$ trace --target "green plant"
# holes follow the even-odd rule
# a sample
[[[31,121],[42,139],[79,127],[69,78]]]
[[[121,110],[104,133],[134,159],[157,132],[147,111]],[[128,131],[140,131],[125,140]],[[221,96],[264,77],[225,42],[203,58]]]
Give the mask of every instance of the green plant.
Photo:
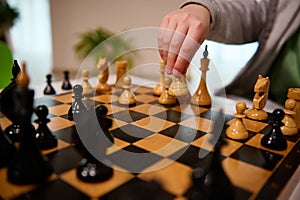
[[[15,21],[18,17],[19,15],[16,9],[11,8],[6,2],[5,0],[0,0],[0,40],[5,41],[6,43],[5,36],[6,32],[13,26]]]
[[[93,52],[92,56],[96,56],[96,60],[99,56],[104,57],[105,57],[110,60],[125,59],[128,61],[128,68],[131,68],[133,64],[132,60],[130,57],[126,57],[126,55],[122,55],[122,53],[127,51],[131,49],[129,42],[117,36],[113,33],[102,27],[97,28],[97,29],[89,31],[80,35],[80,41],[76,44],[74,48],[76,53],[80,58],[84,58],[91,55]]]

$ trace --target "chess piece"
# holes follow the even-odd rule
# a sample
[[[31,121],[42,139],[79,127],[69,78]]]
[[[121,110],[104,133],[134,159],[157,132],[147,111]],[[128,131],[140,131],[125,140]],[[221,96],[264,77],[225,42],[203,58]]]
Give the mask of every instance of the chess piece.
[[[87,109],[82,100],[83,98],[83,94],[82,96],[83,90],[83,89],[81,85],[77,84],[73,87],[73,91],[74,95],[72,97],[74,100],[68,112],[68,119],[72,121],[74,120],[74,116],[79,115],[83,112],[87,111]]]
[[[7,172],[8,180],[15,184],[34,184],[43,181],[49,177],[52,173],[52,168],[43,155],[42,155],[34,137],[35,131],[31,123],[31,119],[33,111],[33,107],[34,91],[28,88],[29,82],[29,78],[26,72],[25,65],[23,63],[21,72],[18,76],[16,80],[17,86],[14,97],[15,109],[16,115],[19,122],[23,128],[23,132],[21,136],[20,141],[19,147],[16,153],[8,167]]]
[[[64,79],[61,87],[63,91],[64,90],[71,90],[72,88],[72,86],[69,79],[69,71],[65,71],[63,72],[64,74]]]
[[[169,88],[169,93],[174,96],[176,96],[177,100],[181,103],[188,102],[190,95],[189,91],[187,87],[182,78],[183,76],[181,78],[177,77],[175,77],[175,79],[172,83]]]
[[[164,88],[163,93],[161,95],[158,100],[159,103],[165,106],[170,106],[175,105],[177,100],[176,97],[176,96],[171,95],[169,92],[169,87],[171,83],[171,79],[169,77],[165,77],[164,82],[164,86],[163,84]]]
[[[288,95],[287,93],[288,98],[293,99],[296,101],[296,105],[294,109],[294,110],[296,113],[294,118],[295,122],[296,123],[298,128],[298,132],[300,132],[300,88],[289,88],[288,91]]]
[[[57,146],[58,142],[56,138],[49,129],[47,125],[50,121],[47,117],[48,113],[49,113],[48,109],[45,105],[41,105],[37,107],[36,108],[34,111],[38,118],[34,121],[39,124],[35,134],[36,140],[40,148],[44,150],[51,149]]]
[[[114,143],[114,139],[112,135],[109,131],[109,129],[112,125],[112,119],[108,118],[107,117],[108,110],[106,106],[102,105],[100,105],[96,107],[95,110],[98,122],[99,122],[100,126],[102,129],[105,135],[109,140],[112,143]]]
[[[14,60],[14,63],[12,67],[12,72],[13,78],[12,76],[11,82],[8,86],[4,88],[0,94],[0,111],[13,123],[7,127],[4,132],[9,138],[12,142],[14,142],[19,141],[20,135],[22,131],[20,125],[21,124],[17,124],[16,115],[15,117],[16,112],[13,112],[14,108],[14,104],[13,99],[14,92],[17,86],[16,81],[16,79],[21,70],[17,60]]]
[[[107,61],[106,58],[99,58],[97,67],[100,72],[101,72],[99,76],[99,81],[96,87],[96,92],[99,93],[111,91],[111,86],[108,84],[107,83],[109,75],[109,69],[107,65]]]
[[[266,120],[268,117],[267,112],[263,110],[265,106],[268,99],[268,95],[269,91],[270,83],[269,77],[264,77],[261,75],[259,75],[256,83],[254,87],[255,97],[254,95],[253,102],[253,108],[249,110],[248,111],[246,114],[247,117],[256,120]]]
[[[201,76],[200,83],[198,87],[198,88],[194,94],[191,99],[191,103],[195,105],[202,106],[210,106],[211,104],[211,98],[209,92],[207,88],[206,77],[206,72],[210,69],[208,68],[210,60],[210,59],[206,58],[208,57],[207,45],[205,46],[205,50],[203,53],[204,58],[201,59],[201,65],[200,69],[202,73]]]
[[[224,114],[221,110],[220,113],[215,122],[214,125],[212,133],[214,136],[211,140],[212,146],[214,143],[213,141],[217,139],[215,146],[214,144],[214,149],[212,158],[208,172],[205,178],[204,185],[205,194],[205,198],[203,199],[234,199],[234,196],[233,187],[222,166],[221,161],[221,156],[220,152],[222,147],[228,143],[225,139],[224,131],[221,131],[221,134],[218,139],[219,132],[218,134],[218,131],[219,127],[222,122],[224,118]]]
[[[123,88],[124,90],[119,98],[119,103],[125,105],[132,105],[136,103],[135,95],[134,94],[131,89],[131,78],[129,76],[125,76],[123,79]]]
[[[160,77],[159,81],[155,87],[153,89],[153,94],[157,96],[160,96],[162,93],[164,89],[163,84],[165,76],[165,64],[163,60],[161,60],[160,63]]]
[[[0,110],[6,117],[11,118],[9,117],[10,112],[9,112],[12,107],[11,105],[12,103],[12,92],[16,86],[16,78],[20,71],[21,70],[19,65],[17,61],[18,60],[14,60],[14,62],[12,68],[12,72],[13,78],[12,76],[10,84],[1,91],[0,96]]]
[[[87,145],[80,144],[81,151],[84,155],[84,157],[77,167],[76,172],[77,177],[82,181],[91,183],[100,182],[104,181],[110,178],[113,174],[113,169],[96,159],[98,158],[101,159],[105,157],[107,147],[112,146],[113,138],[108,131],[112,124],[112,119],[111,121],[107,118],[105,118],[107,113],[107,109],[103,104],[95,110],[97,117],[96,119],[90,110],[80,114],[80,120],[76,121],[76,126],[79,131],[84,133],[80,135],[81,142]],[[96,149],[98,156],[96,157],[87,150],[87,148],[92,149]],[[108,136],[109,142],[107,142],[104,136]],[[101,128],[99,128],[99,122]],[[100,160],[104,162],[106,161]]]
[[[117,71],[116,78],[115,87],[122,87],[123,83],[123,77],[126,73],[127,69],[127,61],[125,60],[119,60],[115,62],[116,68],[117,66]]]
[[[188,190],[186,194],[189,200],[200,200],[205,199],[206,194],[204,182],[205,182],[205,175],[206,175],[203,169],[201,168],[195,168],[192,172],[192,184],[190,188]]]
[[[275,109],[272,114],[273,119],[272,122],[272,129],[262,137],[261,141],[261,145],[268,148],[275,150],[285,150],[287,147],[287,142],[280,128],[281,127],[283,123],[281,122],[285,115],[283,110],[279,109]]]
[[[52,80],[52,76],[53,75],[50,74],[46,75],[47,83],[47,84],[44,90],[44,94],[47,95],[52,95],[56,94],[56,92],[52,85],[51,86]]]
[[[287,136],[292,136],[297,134],[298,133],[298,129],[295,120],[292,118],[294,117],[296,113],[294,110],[294,109],[296,105],[296,101],[293,99],[287,99],[285,103],[285,108],[284,113],[285,111],[285,115],[282,121],[284,124],[285,125],[280,127],[283,134]]]
[[[247,139],[249,135],[247,130],[242,120],[247,116],[244,113],[246,106],[245,102],[238,102],[236,105],[236,109],[237,113],[235,114],[234,115],[235,118],[231,125],[227,128],[226,133],[227,137],[237,140],[242,140]]]
[[[89,71],[85,69],[83,70],[82,71],[82,86],[83,90],[82,95],[86,97],[89,97],[93,95],[94,94],[94,90],[90,84],[89,81]]]
[[[11,160],[14,155],[15,155],[16,149],[11,140],[5,135],[0,126],[0,168],[4,166],[7,166]]]

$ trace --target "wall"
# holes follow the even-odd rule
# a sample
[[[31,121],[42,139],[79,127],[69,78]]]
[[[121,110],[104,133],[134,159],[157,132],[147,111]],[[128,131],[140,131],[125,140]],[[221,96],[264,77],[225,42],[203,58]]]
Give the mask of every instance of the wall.
[[[90,0],[86,1],[82,0],[50,0],[51,17],[53,45],[53,61],[54,71],[61,71],[65,69],[73,70],[78,68],[82,61],[74,54],[74,46],[79,40],[79,36],[80,34],[100,26],[104,27],[113,32],[116,33],[135,28],[148,27],[159,27],[161,19],[164,15],[178,8],[181,4],[182,0],[153,0],[149,1],[133,0],[122,1],[120,0]]]

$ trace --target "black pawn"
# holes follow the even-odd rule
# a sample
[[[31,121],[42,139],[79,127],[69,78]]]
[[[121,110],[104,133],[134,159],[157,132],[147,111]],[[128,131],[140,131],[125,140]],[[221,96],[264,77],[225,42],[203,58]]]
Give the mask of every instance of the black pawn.
[[[112,143],[114,143],[114,139],[112,135],[109,130],[109,129],[112,125],[112,119],[108,118],[107,118],[106,114],[107,116],[108,111],[107,107],[103,105],[100,105],[96,107],[95,110],[97,118],[98,121],[105,135],[110,141]]]
[[[110,128],[112,123],[109,120],[101,129],[98,123],[98,120],[94,114],[90,109],[89,111],[83,113],[78,116],[78,120],[74,120],[76,124],[76,127],[79,133],[83,132],[84,134],[81,135],[81,141],[84,141],[85,146],[82,144],[79,145],[83,154],[85,158],[81,161],[77,168],[77,177],[81,180],[85,182],[91,182],[91,183],[104,181],[110,178],[113,174],[113,169],[102,162],[106,162],[104,158],[101,162],[94,157],[87,149],[86,146],[90,149],[96,149],[97,153],[101,154],[99,159],[105,157],[106,150],[108,146],[111,146],[111,139],[113,140],[112,136],[109,137],[110,142],[106,141],[104,130]],[[108,113],[104,108],[104,112],[101,112],[101,117],[103,117],[102,114]],[[100,119],[105,120],[105,117]]]
[[[233,187],[223,168],[221,164],[221,156],[220,152],[222,147],[227,143],[225,139],[225,131],[221,129],[221,134],[219,138],[218,138],[214,147],[214,150],[210,166],[204,182],[204,191],[205,199],[234,199],[234,194]],[[219,126],[224,127],[220,125],[224,120],[223,121],[224,117],[223,111],[220,111],[220,113],[215,122],[214,129],[212,133],[215,137],[211,140],[215,140],[219,134],[217,130],[221,127]]]
[[[69,80],[69,71],[64,71],[64,78],[61,88],[64,90],[71,90],[72,88],[72,86]]]
[[[190,200],[198,200],[205,199],[205,192],[204,188],[205,188],[204,184],[205,180],[205,173],[203,169],[201,168],[195,168],[192,173],[192,185],[188,190],[186,194],[187,198]]]
[[[52,80],[52,76],[53,75],[49,74],[47,75],[46,76],[46,80],[47,84],[44,90],[44,94],[47,95],[51,95],[56,94],[56,92],[52,85],[51,86]]]
[[[269,132],[264,135],[261,140],[261,145],[268,148],[275,150],[285,150],[287,147],[287,142],[280,128],[283,124],[282,122],[281,122],[284,117],[285,114],[283,110],[281,109],[275,109],[272,114],[273,119],[271,123],[272,127]]]
[[[0,167],[7,166],[13,157],[14,157],[16,150],[13,144],[9,138],[3,133],[1,127],[0,128]]]
[[[73,91],[74,95],[72,97],[74,100],[68,112],[68,119],[72,121],[76,115],[79,115],[84,112],[88,110],[87,109],[82,100],[82,99],[84,96],[82,95],[83,89],[81,85],[77,84],[73,87]]]
[[[48,109],[45,105],[41,105],[37,107],[36,106],[35,113],[37,116],[39,118],[34,121],[39,124],[35,134],[36,140],[40,148],[44,150],[51,149],[57,146],[58,142],[56,138],[49,129],[47,125],[50,121],[51,120],[47,118],[48,113],[49,113]]]

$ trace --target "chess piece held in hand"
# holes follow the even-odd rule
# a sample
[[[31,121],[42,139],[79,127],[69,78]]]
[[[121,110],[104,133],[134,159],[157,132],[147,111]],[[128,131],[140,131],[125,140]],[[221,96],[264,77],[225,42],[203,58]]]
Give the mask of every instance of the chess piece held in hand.
[[[175,105],[177,100],[176,97],[169,93],[169,87],[171,83],[171,79],[169,77],[165,77],[164,82],[164,90],[162,94],[160,96],[158,100],[159,104],[166,106],[170,106]]]
[[[164,85],[165,71],[165,63],[162,59],[160,62],[160,77],[159,81],[155,87],[153,89],[153,93],[154,95],[159,96],[161,95],[164,89],[163,83]]]

